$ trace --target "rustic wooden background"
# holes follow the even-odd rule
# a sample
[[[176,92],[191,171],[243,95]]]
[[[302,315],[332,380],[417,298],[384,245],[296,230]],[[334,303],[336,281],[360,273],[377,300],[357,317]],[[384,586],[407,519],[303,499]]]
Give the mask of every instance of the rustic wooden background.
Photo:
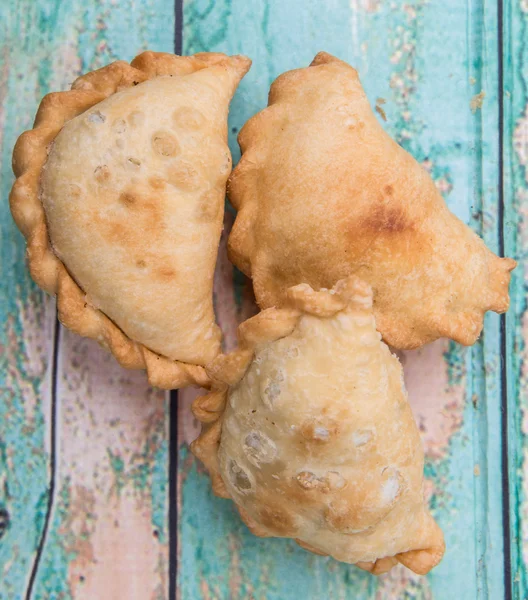
[[[528,0],[204,0],[93,0],[0,0],[0,144],[1,150],[0,371],[0,600],[31,599],[148,600],[289,599],[526,599],[528,592],[528,424],[527,371],[523,364],[525,349],[525,277],[522,261],[512,280],[512,308],[505,318],[489,314],[481,342],[468,350],[443,340],[402,356],[410,395],[426,448],[426,473],[434,513],[445,531],[448,549],[442,564],[427,577],[417,577],[400,568],[378,579],[349,566],[304,552],[289,541],[253,538],[239,520],[230,502],[212,497],[207,477],[187,449],[197,429],[188,409],[193,391],[170,396],[149,388],[142,372],[125,372],[93,342],[81,339],[56,324],[54,300],[46,297],[31,283],[24,262],[24,244],[9,215],[7,199],[12,180],[11,151],[17,135],[30,126],[39,100],[47,91],[66,89],[78,74],[120,58],[129,60],[142,49],[191,53],[207,50],[247,54],[255,61],[232,103],[229,128],[235,164],[239,155],[235,136],[246,119],[265,106],[269,83],[284,70],[307,65],[318,50],[330,51],[356,65],[373,105],[377,98],[386,98],[387,130],[429,170],[453,211],[478,231],[493,250],[523,260],[526,250],[526,218],[528,211]],[[234,274],[223,249],[216,278],[216,308],[230,348],[236,322],[252,311],[244,283]],[[481,109],[471,99],[485,92]]]

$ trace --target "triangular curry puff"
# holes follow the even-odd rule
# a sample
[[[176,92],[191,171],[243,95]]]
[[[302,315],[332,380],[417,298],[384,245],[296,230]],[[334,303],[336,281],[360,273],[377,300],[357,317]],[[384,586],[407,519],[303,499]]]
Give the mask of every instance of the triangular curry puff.
[[[212,296],[213,275],[222,225],[226,181],[231,171],[231,158],[227,143],[227,118],[229,103],[238,84],[251,65],[246,57],[207,53],[186,57],[146,51],[129,63],[119,61],[75,80],[71,91],[48,94],[41,103],[33,129],[21,135],[13,153],[13,168],[17,178],[10,197],[12,215],[26,238],[31,277],[46,291],[57,296],[59,317],[64,324],[81,335],[92,337],[111,350],[122,365],[131,368],[147,368],[151,384],[166,388],[207,381],[202,366],[214,358],[220,349],[221,333],[214,320]]]
[[[211,393],[196,400],[192,410],[203,423],[202,433],[191,448],[208,468],[216,494],[234,500],[246,525],[258,536],[292,537],[304,548],[381,574],[399,561],[417,573],[426,573],[440,561],[444,552],[443,534],[424,504],[423,479],[423,450],[404,387],[402,368],[376,331],[370,286],[353,276],[338,283],[333,289],[315,292],[305,283],[289,289],[282,309],[269,308],[239,326],[239,350],[227,355],[220,355],[207,369],[216,384]]]
[[[243,155],[228,184],[228,195],[238,214],[229,242],[230,258],[252,280],[260,308],[281,305],[288,287],[304,282],[316,287],[330,287],[338,280],[353,273],[369,283],[374,291],[374,311],[379,330],[388,344],[401,349],[414,348],[444,336],[466,345],[474,343],[482,330],[484,312],[491,310],[501,313],[509,308],[508,284],[515,260],[497,258],[474,232],[450,212],[428,173],[384,131],[371,109],[355,69],[326,53],[318,53],[310,67],[283,73],[271,86],[268,108],[251,118],[240,132],[239,141]]]

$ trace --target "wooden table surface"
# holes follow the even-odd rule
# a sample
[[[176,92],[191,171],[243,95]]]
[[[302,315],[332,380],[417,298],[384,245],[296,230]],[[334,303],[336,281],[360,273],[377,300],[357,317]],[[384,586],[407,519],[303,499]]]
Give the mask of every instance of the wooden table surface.
[[[0,145],[1,149],[0,366],[0,598],[119,600],[306,599],[524,599],[528,597],[528,406],[524,340],[526,223],[528,208],[528,0],[374,0],[184,0],[68,0],[0,0]],[[128,60],[143,49],[189,54],[205,50],[248,54],[254,61],[233,102],[228,130],[235,164],[239,156],[235,135],[247,118],[265,106],[270,82],[284,70],[308,65],[317,50],[328,50],[356,66],[370,99],[385,98],[386,129],[428,169],[452,210],[483,236],[490,248],[521,261],[511,283],[512,306],[507,316],[488,315],[481,341],[470,349],[442,340],[402,356],[409,393],[426,449],[426,474],[432,510],[446,533],[447,551],[443,562],[427,577],[415,576],[400,566],[380,579],[325,557],[308,554],[290,541],[254,538],[240,521],[231,503],[212,496],[208,476],[187,450],[198,429],[189,412],[192,390],[170,395],[149,388],[143,372],[127,372],[93,342],[78,337],[57,324],[54,300],[43,295],[30,280],[24,261],[25,246],[9,215],[7,197],[12,182],[11,153],[16,137],[31,124],[40,98],[49,91],[66,89],[79,74],[119,58]],[[222,246],[215,285],[216,309],[229,348],[233,346],[236,323],[252,312],[249,290],[238,274],[233,292],[233,272]],[[481,107],[471,100],[485,92]],[[226,229],[234,218],[227,212]]]

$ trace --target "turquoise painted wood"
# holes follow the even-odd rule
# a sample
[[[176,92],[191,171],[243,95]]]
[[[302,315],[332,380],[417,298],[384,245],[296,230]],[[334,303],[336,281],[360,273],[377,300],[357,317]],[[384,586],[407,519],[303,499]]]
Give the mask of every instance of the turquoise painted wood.
[[[521,262],[512,279],[512,303],[510,311],[506,318],[506,369],[508,393],[508,440],[510,495],[509,507],[511,544],[511,579],[514,599],[522,599],[528,597],[528,411],[528,381],[526,367],[528,334],[526,316],[527,306],[526,302],[528,275],[526,264],[528,244],[527,230],[528,184],[528,5],[520,0],[505,5],[504,18],[505,61],[504,84],[504,188],[505,208],[503,234],[506,252]]]
[[[42,533],[49,501],[50,464],[49,458],[50,438],[51,358],[53,354],[55,314],[54,303],[46,300],[31,282],[24,263],[24,244],[9,215],[7,199],[11,183],[11,152],[14,141],[21,131],[31,125],[34,109],[41,96],[47,92],[54,76],[61,77],[61,68],[52,64],[52,57],[57,48],[49,33],[35,25],[47,14],[51,22],[55,21],[59,3],[51,3],[45,8],[28,3],[23,7],[0,3],[0,105],[1,189],[2,207],[0,221],[1,275],[0,298],[0,511],[2,522],[0,545],[0,595],[2,599],[22,597],[34,565],[36,552]],[[17,60],[17,55],[27,56],[23,61]]]
[[[32,598],[46,600],[50,598],[146,598],[160,600],[168,595],[168,422],[163,393],[148,389],[144,373],[123,371],[98,345],[62,329],[56,367],[56,423],[58,442],[53,509],[32,592]],[[174,6],[161,0],[140,2],[87,2],[80,1],[65,3],[70,17],[63,16],[69,59],[76,62],[73,77],[118,59],[130,60],[144,49],[172,52],[174,29]],[[77,24],[77,33],[66,27],[73,22]]]
[[[209,3],[199,0],[186,0],[184,14],[184,53],[208,49],[249,54],[255,61],[233,102],[230,120],[232,151],[238,157],[235,135],[247,118],[265,106],[269,83],[284,70],[308,65],[315,53],[324,48],[356,65],[373,105],[377,97],[386,98],[387,130],[430,169],[452,210],[482,234],[493,249],[499,250],[498,194],[498,18],[496,8],[484,2],[435,1],[425,2],[333,1],[322,4],[304,1],[253,3],[238,1]],[[183,449],[181,456],[182,501],[180,531],[181,554],[179,582],[183,597],[350,598],[400,597],[441,598],[500,598],[504,596],[501,470],[501,398],[499,317],[489,316],[482,342],[468,350],[450,344],[443,357],[451,401],[444,409],[452,415],[452,426],[438,436],[434,419],[426,424],[434,433],[425,432],[428,455],[427,474],[433,490],[432,506],[446,533],[448,551],[442,564],[427,578],[414,578],[402,570],[378,580],[347,566],[302,552],[294,543],[281,540],[255,540],[240,523],[230,503],[211,497],[206,476]],[[471,112],[470,100],[483,89],[487,95],[481,111]],[[444,390],[437,387],[424,402],[435,402]],[[409,364],[419,359],[410,352]]]
[[[162,0],[7,0],[0,3],[0,191],[0,599],[167,599],[171,588],[169,544],[178,544],[177,593],[182,600],[263,598],[267,600],[312,599],[508,599],[506,580],[519,600],[528,596],[528,468],[527,390],[523,318],[526,308],[526,276],[521,263],[512,285],[512,309],[506,318],[506,339],[502,336],[499,316],[489,315],[481,342],[469,350],[442,341],[403,356],[411,402],[423,432],[432,508],[445,532],[448,548],[443,563],[425,579],[399,569],[378,579],[327,558],[310,555],[286,540],[261,540],[250,535],[229,502],[212,496],[207,476],[187,450],[197,428],[188,412],[189,393],[180,394],[177,531],[170,531],[168,497],[169,421],[166,398],[147,387],[143,374],[122,371],[98,346],[56,327],[54,301],[44,298],[31,282],[24,266],[24,244],[7,211],[7,197],[11,182],[11,149],[18,134],[30,125],[40,98],[50,90],[65,89],[78,74],[119,58],[130,59],[143,48],[172,52],[175,29],[183,28],[184,53],[212,50],[248,54],[255,62],[233,101],[230,118],[230,143],[235,163],[240,157],[235,137],[245,120],[266,105],[269,84],[281,71],[307,65],[319,49],[334,53],[356,65],[370,99],[386,98],[387,129],[429,169],[453,211],[479,231],[491,248],[524,261],[527,245],[525,215],[528,198],[528,54],[528,5],[526,0],[503,0],[501,18],[496,4],[485,0],[307,0],[184,0],[182,25],[173,2]],[[216,290],[218,317],[231,346],[234,326],[250,311],[247,282],[232,273],[222,245]],[[499,31],[502,24],[504,49],[503,70],[504,95],[500,96]],[[503,481],[509,479],[508,523],[503,520]],[[507,393],[507,440],[502,433],[501,398]],[[486,93],[482,108],[472,113],[469,101],[482,90]],[[501,158],[504,165],[504,212],[500,208]],[[508,442],[507,469],[503,471],[502,444]],[[502,372],[501,353],[505,341],[507,371]]]
[[[0,321],[1,325],[0,414],[0,600],[139,597],[159,600],[168,597],[168,414],[164,394],[149,389],[143,373],[124,371],[97,345],[56,328],[54,300],[44,298],[31,282],[24,261],[25,244],[9,216],[7,198],[12,181],[11,152],[18,134],[30,127],[40,99],[47,91],[66,89],[79,74],[121,58],[129,60],[144,48],[172,52],[174,31],[174,6],[161,0],[111,2],[105,1],[18,0],[0,3],[0,90],[1,202]]]

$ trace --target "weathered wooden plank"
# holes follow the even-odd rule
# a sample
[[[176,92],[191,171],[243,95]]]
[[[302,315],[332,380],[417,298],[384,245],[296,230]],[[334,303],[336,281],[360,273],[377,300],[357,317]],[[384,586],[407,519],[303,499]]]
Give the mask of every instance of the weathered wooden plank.
[[[57,462],[54,504],[49,529],[41,558],[33,598],[121,598],[162,600],[168,596],[167,455],[168,420],[164,392],[149,389],[144,373],[125,371],[94,342],[80,338],[62,328],[57,373]]]
[[[66,7],[61,23],[55,19],[61,3],[49,1],[45,7],[28,2],[0,2],[0,137],[1,159],[0,191],[2,199],[0,215],[0,500],[0,598],[7,600],[23,597],[35,567],[35,559],[49,507],[51,410],[53,352],[55,329],[55,302],[43,296],[32,283],[25,267],[25,245],[11,218],[7,200],[13,178],[11,170],[11,150],[19,133],[31,125],[37,103],[52,83],[52,62],[54,76],[60,80],[68,72],[67,65],[53,59],[60,50],[60,42],[69,26]],[[54,36],[40,26],[45,14],[53,28]]]
[[[506,317],[506,353],[508,404],[508,442],[509,466],[508,470],[510,493],[509,503],[511,548],[511,583],[514,599],[525,599],[528,593],[528,373],[526,368],[528,329],[526,296],[528,287],[528,273],[526,267],[528,240],[527,216],[528,212],[528,4],[522,0],[502,1],[503,15],[504,120],[503,124],[504,200],[505,204],[503,230],[505,252],[518,260],[520,264],[513,276],[511,288],[511,308]]]
[[[492,248],[498,249],[498,192],[497,13],[483,1],[467,3],[416,0],[412,2],[371,0],[333,0],[324,4],[303,1],[254,3],[237,0],[212,3],[199,0],[186,0],[184,7],[184,52],[207,50],[246,53],[254,59],[253,67],[242,83],[231,107],[230,140],[235,160],[238,155],[235,135],[247,118],[265,106],[269,83],[282,71],[308,64],[318,50],[324,49],[352,62],[358,69],[370,99],[386,98],[387,129],[427,167],[453,210],[485,236]],[[378,580],[332,560],[307,554],[288,541],[254,539],[240,522],[230,502],[212,498],[206,476],[187,451],[187,443],[196,430],[188,417],[181,435],[179,588],[182,598],[322,598],[450,598],[503,598],[503,572],[500,449],[500,378],[498,317],[489,317],[482,343],[469,350],[441,341],[403,357],[410,398],[423,433],[433,509],[446,534],[448,549],[444,562],[427,578],[415,577],[400,569]],[[487,95],[483,112],[471,113],[470,100],[484,88]],[[222,328],[232,331],[236,310],[223,307]],[[227,290],[218,281],[217,294],[228,300]]]
[[[55,391],[55,413],[40,417],[37,450],[42,446],[42,437],[53,416],[56,423],[56,465],[52,475],[54,482],[53,504],[32,589],[32,598],[102,598],[159,599],[168,597],[168,418],[165,395],[148,387],[144,373],[123,371],[109,355],[95,344],[62,330],[60,334]],[[31,101],[22,106],[24,120],[19,119],[10,124],[5,156],[10,152],[15,135],[27,127],[41,95],[50,89],[65,89],[80,73],[119,58],[130,59],[143,48],[172,51],[174,28],[174,7],[161,0],[133,0],[117,3],[107,0],[94,3],[25,0],[17,3],[14,15],[24,24],[12,30],[12,41],[28,47],[9,49],[13,81],[22,81],[12,91],[20,94],[20,86],[29,86],[26,73],[38,75],[36,90],[31,89]],[[6,556],[18,571],[12,575],[13,586],[5,598],[22,598],[26,566],[17,560],[16,544],[26,544],[34,551],[35,535],[26,542],[26,531],[35,521],[41,530],[46,513],[41,507],[37,518],[29,515],[25,527],[13,528],[13,544],[5,547]],[[22,450],[9,460],[25,473],[27,488],[39,490],[39,479],[32,482],[31,461],[25,457],[32,451],[31,432],[21,431],[17,447],[8,438],[9,451]],[[14,397],[31,409],[30,402],[24,400],[25,389],[14,388]],[[17,238],[17,257],[22,255],[23,243]],[[40,491],[45,505],[47,480]],[[35,23],[37,28],[23,34],[29,23]],[[19,348],[17,359],[20,363],[24,356]],[[45,347],[44,356],[54,354]],[[38,374],[28,369],[35,381]],[[22,319],[24,311],[15,313]],[[23,340],[19,326],[18,339]],[[18,435],[15,428],[10,436]],[[11,268],[12,260],[4,266]]]

